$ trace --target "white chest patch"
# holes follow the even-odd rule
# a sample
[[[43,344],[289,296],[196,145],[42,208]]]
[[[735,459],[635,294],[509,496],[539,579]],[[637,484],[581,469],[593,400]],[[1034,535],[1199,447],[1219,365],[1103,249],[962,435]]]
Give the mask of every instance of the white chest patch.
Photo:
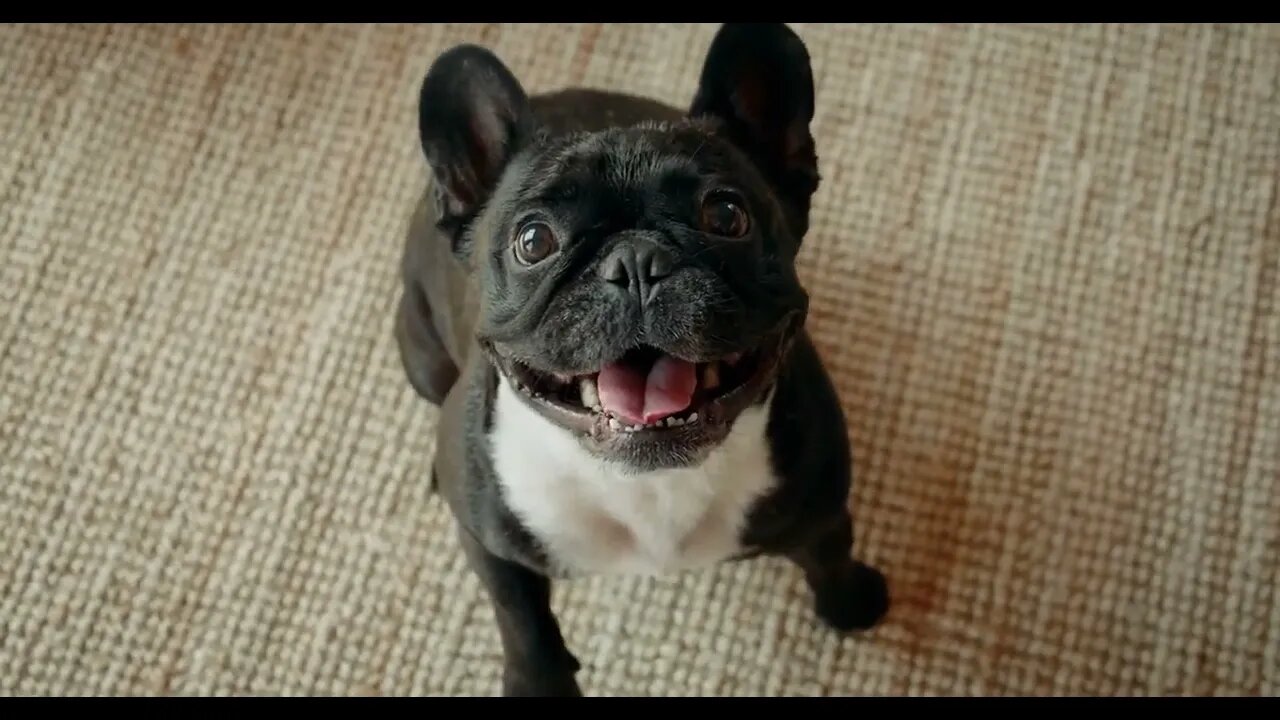
[[[589,455],[569,432],[551,423],[522,402],[508,385],[500,381],[491,444],[493,459],[509,508],[544,546],[560,570],[571,572],[650,575],[712,565],[740,552],[740,533],[753,502],[775,485],[765,432],[769,406],[752,407],[740,415],[727,439],[697,467],[638,473]]]

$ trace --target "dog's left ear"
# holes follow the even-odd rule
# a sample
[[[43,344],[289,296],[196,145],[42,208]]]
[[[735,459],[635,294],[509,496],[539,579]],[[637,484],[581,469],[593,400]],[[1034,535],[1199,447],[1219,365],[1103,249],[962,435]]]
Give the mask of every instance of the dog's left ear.
[[[708,116],[722,121],[730,138],[754,160],[774,186],[781,199],[792,207],[801,237],[807,229],[810,200],[820,180],[810,124],[814,113],[815,93],[809,54],[802,40],[784,24],[729,23],[721,27],[710,45],[689,115]]]

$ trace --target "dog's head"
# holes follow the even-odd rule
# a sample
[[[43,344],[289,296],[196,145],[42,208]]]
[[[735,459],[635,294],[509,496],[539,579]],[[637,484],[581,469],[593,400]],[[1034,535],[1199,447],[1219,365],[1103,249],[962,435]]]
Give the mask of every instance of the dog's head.
[[[809,56],[801,40],[784,25],[725,25],[711,43],[690,109],[681,120],[583,132],[549,132],[540,124],[520,83],[490,51],[468,45],[451,49],[434,63],[422,85],[420,115],[422,146],[434,174],[441,228],[453,238],[455,251],[470,267],[482,292],[476,339],[508,382],[543,415],[578,434],[594,453],[641,468],[674,467],[695,462],[724,438],[739,414],[769,391],[780,362],[805,317],[809,300],[794,271],[794,259],[808,226],[809,205],[819,177],[809,124],[815,107]]]

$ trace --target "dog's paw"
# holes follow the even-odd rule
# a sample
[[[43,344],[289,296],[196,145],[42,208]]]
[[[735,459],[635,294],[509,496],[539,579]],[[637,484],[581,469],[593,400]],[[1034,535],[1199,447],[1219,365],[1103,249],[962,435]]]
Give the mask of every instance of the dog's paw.
[[[503,695],[507,697],[581,697],[583,694],[573,674],[568,672],[508,671],[503,675]]]
[[[839,632],[847,632],[868,630],[878,625],[887,613],[890,603],[886,578],[879,570],[859,562],[851,562],[846,572],[840,574],[837,579],[815,590],[815,608],[817,615],[828,625]]]

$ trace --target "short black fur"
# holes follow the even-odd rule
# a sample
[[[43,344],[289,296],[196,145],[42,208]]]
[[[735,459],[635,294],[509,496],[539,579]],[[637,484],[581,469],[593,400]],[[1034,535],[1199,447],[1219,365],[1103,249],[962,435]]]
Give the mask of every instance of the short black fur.
[[[502,62],[485,49],[465,45],[443,54],[427,73],[421,92],[420,139],[432,179],[406,238],[396,336],[409,382],[421,396],[442,408],[432,475],[458,522],[461,545],[491,599],[504,648],[504,694],[577,695],[579,664],[565,645],[548,602],[554,562],[504,503],[486,443],[499,383],[579,376],[637,352],[665,353],[694,363],[743,356],[740,388],[704,405],[704,423],[658,434],[612,432],[601,415],[528,398],[548,419],[574,430],[592,452],[642,470],[695,464],[724,438],[744,408],[771,400],[767,433],[780,486],[756,505],[742,539],[746,557],[762,554],[788,556],[806,576],[819,617],[841,631],[877,625],[889,606],[882,574],[852,558],[853,528],[847,504],[852,472],[845,421],[836,392],[803,325],[809,302],[793,264],[808,229],[810,201],[820,179],[809,124],[815,108],[808,51],[786,26],[728,24],[714,38],[688,111],[618,93],[576,89],[529,98]]]

